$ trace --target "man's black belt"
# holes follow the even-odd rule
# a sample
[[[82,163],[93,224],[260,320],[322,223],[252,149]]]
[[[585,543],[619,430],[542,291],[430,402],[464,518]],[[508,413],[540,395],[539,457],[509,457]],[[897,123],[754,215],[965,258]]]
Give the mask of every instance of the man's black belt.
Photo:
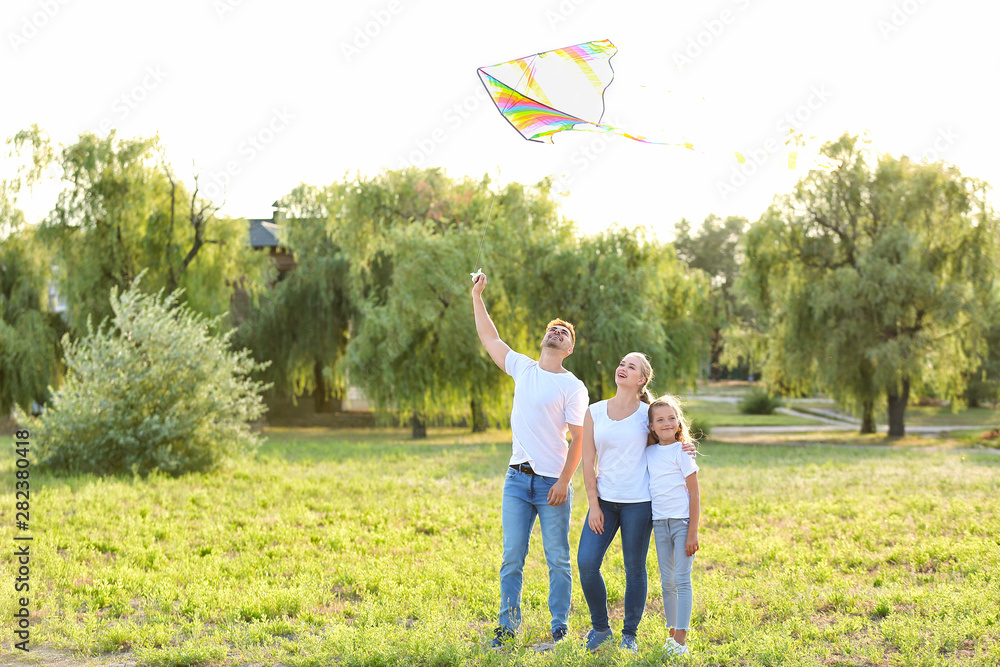
[[[509,467],[515,470],[531,475],[538,475],[533,470],[528,463],[520,463],[522,464],[510,465]]]

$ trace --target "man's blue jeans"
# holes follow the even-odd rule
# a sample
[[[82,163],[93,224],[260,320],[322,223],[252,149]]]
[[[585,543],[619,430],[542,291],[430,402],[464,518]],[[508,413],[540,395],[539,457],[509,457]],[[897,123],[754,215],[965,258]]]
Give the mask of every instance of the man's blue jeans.
[[[515,633],[521,623],[521,595],[524,563],[528,552],[531,533],[536,517],[540,522],[544,551],[549,573],[549,609],[552,617],[551,626],[553,632],[559,629],[566,630],[572,590],[572,578],[569,545],[569,533],[573,492],[572,485],[569,486],[567,500],[562,505],[549,506],[547,494],[558,478],[532,475],[508,468],[505,480],[502,505],[503,561],[500,571],[500,588],[501,594],[499,625]]]
[[[599,499],[599,504],[604,516],[604,532],[599,535],[589,527],[589,512],[584,524],[578,551],[578,565],[582,588],[590,610],[593,629],[602,632],[610,629],[608,616],[607,591],[600,569],[605,555],[620,527],[622,538],[622,547],[626,584],[624,604],[624,617],[623,634],[635,635],[645,607],[647,592],[647,580],[646,563],[652,528],[651,502],[627,503],[614,503]]]

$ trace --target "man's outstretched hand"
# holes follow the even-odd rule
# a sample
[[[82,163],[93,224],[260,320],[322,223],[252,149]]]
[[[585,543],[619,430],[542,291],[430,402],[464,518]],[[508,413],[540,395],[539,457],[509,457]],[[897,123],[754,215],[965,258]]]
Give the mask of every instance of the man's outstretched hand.
[[[472,295],[477,296],[481,295],[487,284],[487,276],[480,271],[472,275],[474,284],[472,290]]]

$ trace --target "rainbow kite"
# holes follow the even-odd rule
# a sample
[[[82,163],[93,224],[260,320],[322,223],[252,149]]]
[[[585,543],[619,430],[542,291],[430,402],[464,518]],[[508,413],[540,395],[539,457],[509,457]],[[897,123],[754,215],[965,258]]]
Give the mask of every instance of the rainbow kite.
[[[610,60],[618,50],[609,40],[600,40],[549,51],[491,66],[478,68],[480,78],[500,112],[526,140],[553,144],[553,134],[568,130],[613,132],[640,142],[655,143],[600,122],[604,112],[604,92],[614,79],[614,73]]]
[[[615,134],[644,143],[675,146],[696,151],[695,145],[687,141],[674,142],[649,140],[601,122],[605,111],[604,93],[613,80],[615,74],[610,62],[618,49],[608,40],[599,40],[544,52],[491,66],[477,68],[479,77],[503,117],[528,141],[551,144],[555,134],[565,131],[586,131]],[[783,152],[788,169],[806,168],[836,169],[840,163],[821,155],[818,151],[799,148],[790,148]],[[736,150],[729,154],[742,164],[746,162],[744,155]]]

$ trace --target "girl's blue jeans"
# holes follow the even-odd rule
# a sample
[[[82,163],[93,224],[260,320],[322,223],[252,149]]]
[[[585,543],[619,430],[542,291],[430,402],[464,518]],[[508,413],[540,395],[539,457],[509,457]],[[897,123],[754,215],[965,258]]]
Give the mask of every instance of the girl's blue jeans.
[[[694,556],[686,556],[686,542],[688,533],[689,519],[661,519],[653,521],[653,525],[662,589],[664,610],[667,627],[686,631],[690,629],[693,604],[693,597],[691,575]]]
[[[584,524],[578,551],[578,566],[582,588],[590,610],[592,629],[603,632],[609,630],[607,591],[600,569],[605,555],[620,528],[626,583],[624,605],[624,617],[623,634],[635,635],[645,607],[647,592],[647,580],[646,563],[652,527],[651,502],[627,503],[614,503],[599,499],[599,505],[604,515],[604,531],[599,535],[589,527],[589,512]]]

